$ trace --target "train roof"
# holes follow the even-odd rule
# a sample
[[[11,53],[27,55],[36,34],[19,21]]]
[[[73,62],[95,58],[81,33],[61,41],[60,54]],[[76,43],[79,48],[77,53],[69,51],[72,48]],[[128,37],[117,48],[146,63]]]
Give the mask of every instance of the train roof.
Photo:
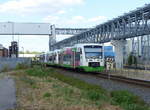
[[[75,44],[74,46],[70,47],[65,47],[61,49],[55,49],[57,50],[46,52],[50,54],[56,52],[60,52],[68,48],[80,47],[92,45],[101,46],[103,46],[103,44],[93,43],[84,43],[80,44]]]

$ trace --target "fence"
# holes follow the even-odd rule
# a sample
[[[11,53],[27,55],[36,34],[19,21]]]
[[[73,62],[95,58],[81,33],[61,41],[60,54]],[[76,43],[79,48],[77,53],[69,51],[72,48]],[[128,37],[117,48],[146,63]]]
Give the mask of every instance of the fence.
[[[0,58],[0,73],[4,68],[11,69],[15,69],[17,65],[17,64],[22,63],[23,63],[30,66],[31,64],[31,59],[29,58]]]

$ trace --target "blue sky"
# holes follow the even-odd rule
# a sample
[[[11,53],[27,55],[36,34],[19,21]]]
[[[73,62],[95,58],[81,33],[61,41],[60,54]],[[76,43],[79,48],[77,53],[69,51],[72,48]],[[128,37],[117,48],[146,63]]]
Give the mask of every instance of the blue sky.
[[[58,27],[92,27],[99,24],[128,12],[133,10],[137,8],[137,7],[141,7],[150,2],[149,0],[96,0],[0,0],[0,22],[5,22],[9,21],[18,22],[44,22],[54,24]],[[20,47],[24,47],[25,50],[36,51],[48,51],[48,36],[15,36],[15,40],[16,38],[17,42],[19,37],[19,45]],[[10,44],[12,36],[0,36],[0,44],[3,44],[6,48]],[[57,36],[57,40],[60,40],[67,37],[61,36]]]

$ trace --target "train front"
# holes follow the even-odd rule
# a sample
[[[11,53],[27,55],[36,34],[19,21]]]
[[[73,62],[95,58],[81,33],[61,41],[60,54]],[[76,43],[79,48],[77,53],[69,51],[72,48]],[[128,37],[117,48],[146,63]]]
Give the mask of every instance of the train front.
[[[84,58],[83,59],[83,65],[85,65],[84,68],[85,71],[90,72],[94,72],[103,71],[104,69],[104,57],[103,50],[103,46],[99,44],[92,44],[90,45],[84,45],[83,48],[84,52],[83,53]]]

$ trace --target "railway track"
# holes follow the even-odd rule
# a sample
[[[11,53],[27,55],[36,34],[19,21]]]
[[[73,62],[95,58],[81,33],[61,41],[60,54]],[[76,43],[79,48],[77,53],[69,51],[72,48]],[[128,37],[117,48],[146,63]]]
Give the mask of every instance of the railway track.
[[[141,80],[137,79],[128,78],[121,76],[110,75],[109,73],[105,74],[107,73],[97,72],[86,72],[73,69],[61,67],[51,66],[52,67],[59,69],[61,69],[69,71],[80,74],[84,74],[87,75],[85,74],[91,75],[97,77],[104,78],[105,79],[117,81],[130,84],[136,85],[144,87],[150,88],[150,81]]]
[[[66,76],[68,76],[76,78],[84,81],[91,84],[98,85],[105,89],[109,91],[124,90],[126,90],[133,93],[134,94],[138,96],[142,99],[149,105],[150,105],[150,82],[146,81],[139,80],[126,78],[120,76],[116,76],[110,75],[107,73],[103,73],[87,72],[80,71],[78,70],[79,71],[72,69],[65,68],[59,67],[53,67],[56,68],[56,72],[57,72]]]
[[[120,81],[126,83],[137,85],[146,87],[150,88],[150,81],[141,80],[137,79],[127,78],[125,77],[112,75],[103,73],[97,73],[96,76],[99,77],[104,78],[110,80]]]

